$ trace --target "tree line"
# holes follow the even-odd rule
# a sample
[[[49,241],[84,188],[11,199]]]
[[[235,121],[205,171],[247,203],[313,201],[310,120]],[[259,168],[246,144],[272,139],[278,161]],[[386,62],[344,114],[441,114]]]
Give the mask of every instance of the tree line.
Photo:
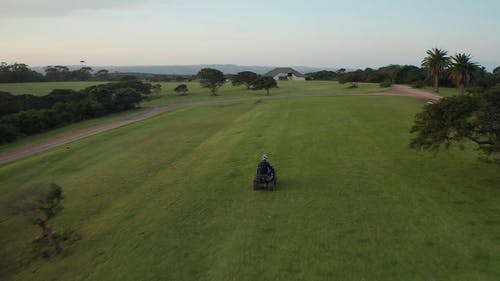
[[[21,63],[8,64],[3,61],[0,65],[0,83],[42,82],[86,81],[120,81],[143,80],[147,80],[151,82],[173,82],[190,81],[196,78],[192,75],[164,75],[141,73],[129,73],[111,72],[106,69],[100,69],[96,71],[90,67],[84,66],[78,69],[72,70],[69,67],[61,65],[48,66],[44,68],[44,74],[38,72],[30,69],[28,65]]]
[[[438,92],[438,85],[450,87],[456,86],[460,89],[463,85],[462,93],[465,87],[477,87],[485,89],[493,86],[500,82],[500,67],[495,68],[492,72],[488,72],[485,68],[475,63],[471,62],[471,56],[467,54],[458,54],[452,57],[447,57],[445,51],[441,50],[437,51],[434,49],[428,51],[428,55],[423,61],[421,67],[410,65],[389,65],[376,69],[370,68],[347,71],[343,68],[336,71],[320,71],[305,74],[308,80],[315,80],[338,81],[341,83],[354,83],[359,82],[378,83],[382,86],[389,86],[392,84],[404,84],[411,85],[416,88],[433,85]],[[445,52],[445,61],[440,62],[440,56],[444,56],[439,52]],[[465,69],[469,69],[466,75],[462,75]]]
[[[153,85],[139,81],[124,81],[92,86],[79,91],[60,89],[56,89],[44,96],[22,95],[13,95],[9,93],[0,91],[0,143],[10,142],[21,137],[35,134],[68,124],[117,112],[135,108],[142,99],[151,92]]]
[[[224,85],[228,80],[231,80],[233,86],[239,86],[244,85],[250,90],[265,90],[267,95],[270,95],[269,90],[275,88],[279,88],[276,81],[273,77],[262,76],[250,71],[239,72],[238,74],[225,77],[223,73],[216,69],[208,68],[204,68],[198,72],[197,76],[196,76],[200,83],[203,88],[208,88],[210,91],[212,96],[216,96],[218,89]]]

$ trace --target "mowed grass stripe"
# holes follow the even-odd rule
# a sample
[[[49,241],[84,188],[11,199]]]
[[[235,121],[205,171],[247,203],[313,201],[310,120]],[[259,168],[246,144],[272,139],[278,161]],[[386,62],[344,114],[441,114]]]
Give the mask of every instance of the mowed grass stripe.
[[[36,279],[53,276],[68,280],[153,280],[157,279],[184,280],[329,280],[333,279],[354,280],[494,280],[498,273],[499,250],[498,242],[499,224],[498,189],[493,188],[498,182],[494,167],[478,162],[473,153],[431,155],[418,153],[407,148],[409,137],[408,130],[414,114],[422,105],[410,99],[379,97],[339,97],[281,100],[191,108],[155,118],[79,142],[71,146],[72,154],[62,149],[0,169],[0,178],[7,183],[18,182],[20,187],[42,179],[55,180],[67,189],[66,209],[57,224],[73,226],[83,233],[84,239],[77,244],[72,255],[51,264],[35,263],[15,276],[22,279]],[[251,182],[259,157],[265,151],[278,169],[279,180],[278,191],[274,193],[251,191]],[[29,178],[20,176],[18,171],[34,169]],[[43,178],[48,170],[54,176]],[[10,225],[20,219],[6,221]]]

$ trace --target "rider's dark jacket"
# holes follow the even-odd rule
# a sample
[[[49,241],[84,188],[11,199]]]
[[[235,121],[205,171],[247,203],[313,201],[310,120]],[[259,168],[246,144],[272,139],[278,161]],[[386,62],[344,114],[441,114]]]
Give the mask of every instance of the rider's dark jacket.
[[[257,172],[259,175],[274,176],[275,172],[273,167],[266,161],[263,161],[259,163],[258,167]]]

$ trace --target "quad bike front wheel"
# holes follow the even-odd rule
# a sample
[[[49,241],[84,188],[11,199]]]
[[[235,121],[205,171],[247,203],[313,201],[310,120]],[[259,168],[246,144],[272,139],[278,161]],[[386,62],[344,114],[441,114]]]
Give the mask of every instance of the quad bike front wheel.
[[[262,189],[261,184],[261,183],[258,179],[254,179],[253,184],[253,190],[258,190]]]

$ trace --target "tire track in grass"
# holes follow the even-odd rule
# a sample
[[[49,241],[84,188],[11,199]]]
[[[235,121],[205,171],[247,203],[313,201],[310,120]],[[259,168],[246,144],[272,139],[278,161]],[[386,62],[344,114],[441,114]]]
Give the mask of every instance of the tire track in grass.
[[[213,242],[197,243],[193,233],[200,231],[214,223],[211,219],[221,217],[213,214],[214,210],[209,208],[211,200],[220,199],[215,196],[222,191],[212,184],[201,186],[196,184],[196,180],[207,176],[200,172],[195,178],[187,176],[174,179],[165,178],[161,173],[146,182],[132,194],[128,195],[125,201],[115,203],[113,209],[120,213],[127,206],[141,206],[136,215],[140,217],[144,216],[145,220],[141,220],[136,226],[130,226],[134,229],[149,229],[151,225],[161,225],[163,220],[164,227],[151,237],[152,241],[163,239],[158,237],[159,234],[168,236],[172,234],[168,229],[175,229],[179,233],[184,233],[186,241],[178,237],[171,237],[173,241],[177,241],[177,249],[172,249],[173,245],[160,245],[152,243],[147,243],[146,248],[155,255],[145,255],[157,259],[168,259],[169,253],[173,250],[182,255],[185,251],[194,245],[213,245]],[[224,161],[225,157],[223,150],[213,154],[212,148],[218,145],[220,141],[224,141],[228,135],[232,135],[234,125],[247,115],[253,115],[248,113],[251,108],[242,113],[238,117],[219,129],[181,158],[176,160],[171,166],[165,168],[173,173],[182,172],[187,173],[192,169],[202,169],[204,164],[216,161]],[[145,226],[141,224],[147,221],[148,215],[157,208],[161,208],[161,215],[149,219],[149,224]],[[204,268],[203,255],[191,262],[199,263],[199,267]],[[115,240],[120,241],[122,235],[127,236],[126,233],[114,232]],[[113,225],[119,225],[120,219],[111,225],[107,225],[105,229],[114,229]],[[212,167],[215,171],[220,172],[220,167]],[[206,188],[212,188],[211,192],[207,193]],[[213,178],[206,182],[214,182]],[[149,187],[156,187],[150,191]],[[203,160],[200,164],[200,156]],[[220,239],[214,237],[218,242]],[[161,207],[166,205],[166,209]],[[119,253],[121,250],[116,249]]]

